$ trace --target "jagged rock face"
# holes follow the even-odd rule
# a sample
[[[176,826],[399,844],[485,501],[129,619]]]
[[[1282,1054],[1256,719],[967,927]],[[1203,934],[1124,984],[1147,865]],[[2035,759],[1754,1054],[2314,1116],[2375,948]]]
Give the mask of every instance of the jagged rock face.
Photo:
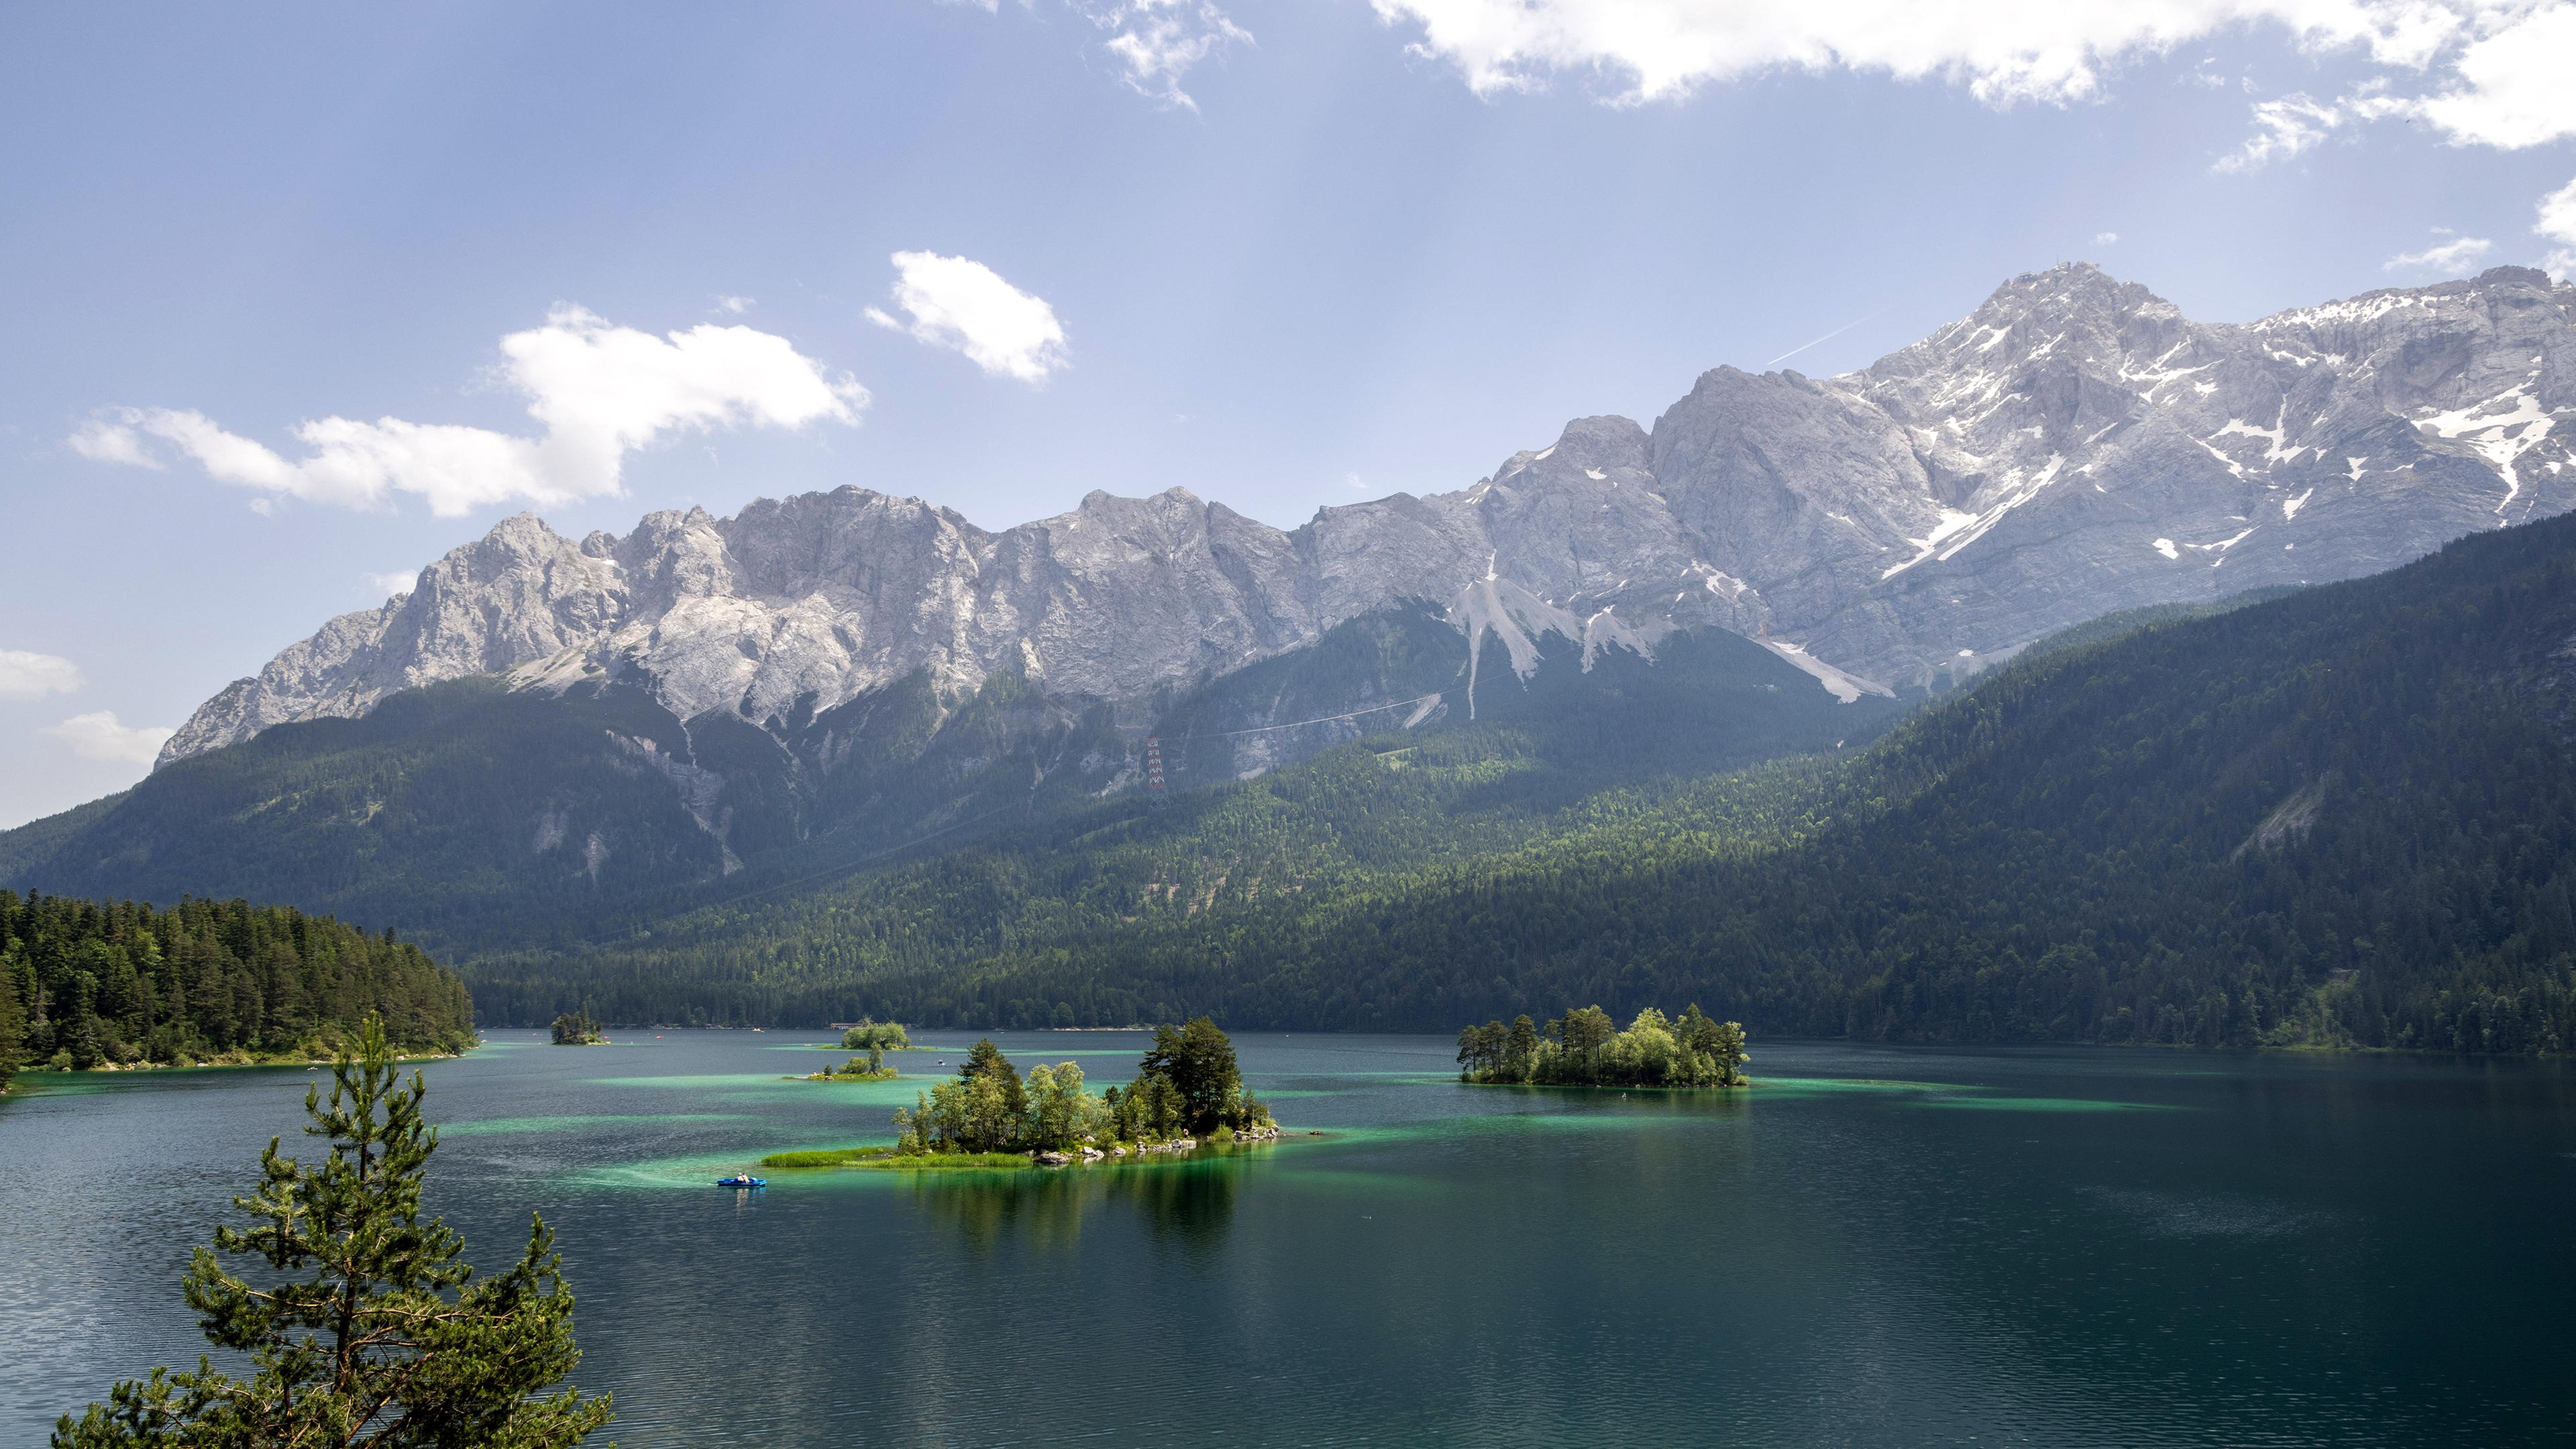
[[[1761,539],[1786,541],[1787,551],[1760,564],[1737,554],[1718,558],[1763,592],[1777,632],[1859,673],[1909,679],[2003,654],[2055,628],[2115,609],[2355,576],[2398,565],[2466,532],[2565,511],[2576,503],[2565,422],[2576,401],[2576,291],[2527,268],[2284,313],[2247,326],[2198,325],[2143,288],[2071,265],[2008,283],[1972,316],[1857,373],[1823,382],[1713,375],[1656,425],[1656,468],[1684,521],[1759,549]]]
[[[507,670],[529,686],[608,676],[644,682],[683,720],[719,710],[762,725],[821,712],[917,674],[948,695],[1014,669],[1048,700],[1129,704],[1312,643],[1337,624],[1413,600],[1435,603],[1470,640],[1499,635],[1516,667],[1540,633],[1647,653],[1673,627],[1710,624],[1760,639],[1841,694],[1968,672],[2052,631],[2114,609],[2355,576],[2401,563],[2464,533],[2576,507],[2569,424],[2576,407],[2576,290],[2525,268],[2288,312],[2247,326],[2197,324],[2143,288],[2076,264],[2008,282],[1971,316],[1859,372],[1831,379],[1716,369],[1646,430],[1623,418],[1586,418],[1462,492],[1329,508],[1282,532],[1177,488],[1141,501],[1094,493],[1072,512],[993,534],[940,507],[854,488],[751,504],[738,518],[656,512],[629,534],[569,542],[525,514],[424,570],[413,593],[338,620],[206,703],[164,749],[164,763],[243,739],[284,720],[363,714],[389,691]]]

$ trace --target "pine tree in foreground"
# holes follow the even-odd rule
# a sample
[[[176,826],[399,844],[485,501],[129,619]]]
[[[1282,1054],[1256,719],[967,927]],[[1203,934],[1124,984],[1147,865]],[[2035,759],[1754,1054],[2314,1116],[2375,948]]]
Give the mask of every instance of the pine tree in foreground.
[[[106,1449],[110,1446],[331,1449],[360,1444],[396,1449],[548,1449],[575,1444],[610,1419],[610,1399],[556,1388],[580,1361],[571,1326],[572,1296],[562,1280],[551,1233],[536,1217],[523,1258],[506,1273],[477,1282],[459,1255],[463,1242],[438,1219],[419,1220],[421,1185],[437,1137],[419,1115],[425,1086],[418,1073],[402,1085],[380,1019],[367,1018],[356,1057],[338,1057],[328,1104],[308,1088],[306,1132],[331,1144],[318,1167],[281,1155],[275,1138],[263,1155],[261,1188],[234,1204],[259,1219],[251,1228],[218,1227],[213,1247],[226,1254],[255,1254],[285,1279],[260,1288],[224,1270],[213,1251],[196,1250],[184,1290],[210,1343],[249,1355],[256,1372],[245,1379],[219,1373],[205,1356],[193,1372],[155,1368],[148,1379],[115,1384],[108,1402],[57,1421],[54,1449]]]

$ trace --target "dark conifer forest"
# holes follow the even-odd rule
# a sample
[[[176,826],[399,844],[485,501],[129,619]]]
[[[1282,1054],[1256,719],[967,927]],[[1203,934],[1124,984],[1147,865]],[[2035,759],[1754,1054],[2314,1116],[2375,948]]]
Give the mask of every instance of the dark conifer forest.
[[[1158,811],[1134,792],[1021,805],[931,846],[843,869],[708,879],[713,896],[585,918],[527,898],[456,958],[484,1021],[816,1025],[871,1015],[933,1026],[1113,1025],[1211,1015],[1237,1028],[1434,1030],[1586,1000],[1620,1017],[1696,1003],[1761,1035],[1843,1035],[1876,1040],[2358,1046],[2511,1053],[2576,1050],[2576,793],[2566,641],[2576,637],[2576,517],[2471,536],[2402,569],[2356,582],[2106,618],[2045,642],[1905,718],[1891,701],[1783,707],[1805,684],[1745,640],[1675,636],[1657,658],[1556,659],[1523,684],[1494,659],[1475,718],[1365,738],[1255,778],[1181,789]],[[110,960],[22,949],[11,1000],[36,1057],[266,1046],[338,1019],[353,976],[413,1042],[466,1028],[464,1005],[371,944],[365,969],[280,974],[270,925],[184,932],[224,942],[223,986],[129,992]],[[136,931],[121,923],[89,930],[146,981]],[[69,821],[19,833],[13,849],[58,851]],[[1342,663],[1298,661],[1320,699]],[[172,919],[249,910],[194,902]]]
[[[1213,1015],[1239,1027],[1433,1029],[1579,999],[1620,1013],[1696,1000],[1758,1032],[1893,1040],[2352,1045],[2521,1053],[2576,1048],[2576,770],[2569,765],[2568,639],[2576,635],[2576,518],[2467,538],[2396,572],[2195,617],[2151,619],[2039,649],[1920,713],[1873,748],[1778,760],[1734,773],[1608,781],[1576,792],[1507,728],[1371,740],[1242,785],[1193,793],[1155,816],[1123,802],[796,897],[703,911],[572,952],[485,956],[468,967],[488,1015],[526,1022],[578,1003],[612,1019],[817,1021],[874,1012],[929,1024],[1079,1025]]]
[[[321,1056],[352,1040],[367,1013],[381,1014],[388,1038],[399,1050],[458,1051],[473,1040],[473,1011],[462,982],[410,945],[287,908],[191,898],[166,911],[133,902],[103,903],[0,891],[0,1082],[14,1064],[73,1068]]]

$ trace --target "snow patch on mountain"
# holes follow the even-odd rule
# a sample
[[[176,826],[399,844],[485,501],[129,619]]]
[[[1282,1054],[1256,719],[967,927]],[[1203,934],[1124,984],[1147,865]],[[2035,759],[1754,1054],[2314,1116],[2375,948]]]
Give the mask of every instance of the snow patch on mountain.
[[[1093,492],[1071,511],[994,533],[927,501],[852,487],[753,503],[731,519],[696,510],[648,514],[631,533],[568,540],[523,514],[426,568],[409,594],[334,620],[205,703],[164,748],[164,764],[244,739],[285,721],[362,715],[391,692],[478,674],[550,691],[613,678],[640,684],[685,722],[718,711],[769,729],[914,678],[949,702],[1010,671],[1057,709],[1120,708],[1312,643],[1347,620],[1414,603],[1446,608],[1472,658],[1490,635],[1525,675],[1550,631],[1580,646],[1586,664],[1611,647],[1649,657],[1674,628],[1724,628],[1760,641],[1841,694],[1827,672],[1864,692],[1957,678],[1957,639],[1979,639],[1981,661],[2111,610],[2377,572],[2472,530],[2576,508],[2568,419],[2576,416],[2576,289],[2524,267],[2284,312],[2246,326],[2196,323],[2143,287],[2073,263],[2011,279],[1968,316],[1856,372],[1832,378],[1714,368],[1651,424],[1585,417],[1461,491],[1339,505],[1283,531],[1177,488],[1143,499]],[[2276,506],[2298,549],[2234,548]],[[2180,538],[2213,559],[2212,569],[2174,570]]]

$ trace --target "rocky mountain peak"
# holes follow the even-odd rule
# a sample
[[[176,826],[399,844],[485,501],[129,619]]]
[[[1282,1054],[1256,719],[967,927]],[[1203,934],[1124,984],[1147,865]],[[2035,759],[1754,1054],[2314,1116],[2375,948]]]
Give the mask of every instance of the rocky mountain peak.
[[[2051,631],[2114,609],[2371,573],[2469,531],[2576,508],[2576,291],[2526,267],[2296,309],[2244,326],[2196,323],[2145,287],[2072,262],[2009,280],[1963,319],[1856,372],[1829,378],[1715,367],[1652,423],[1582,417],[1465,490],[1329,507],[1285,532],[1176,488],[1139,500],[1095,490],[1068,512],[994,533],[927,501],[855,487],[754,502],[728,520],[698,509],[649,513],[624,538],[595,532],[575,547],[530,513],[514,516],[426,569],[412,594],[336,620],[207,703],[168,745],[165,761],[223,745],[285,720],[363,713],[390,690],[504,670],[534,684],[605,675],[645,681],[682,720],[720,711],[755,724],[813,715],[914,676],[949,698],[1012,670],[1060,707],[1132,701],[1310,643],[1344,621],[1417,600],[1445,606],[1467,642],[1499,635],[1524,664],[1542,633],[1647,653],[1674,627],[1724,627],[1763,641],[1843,694],[1964,675]]]

